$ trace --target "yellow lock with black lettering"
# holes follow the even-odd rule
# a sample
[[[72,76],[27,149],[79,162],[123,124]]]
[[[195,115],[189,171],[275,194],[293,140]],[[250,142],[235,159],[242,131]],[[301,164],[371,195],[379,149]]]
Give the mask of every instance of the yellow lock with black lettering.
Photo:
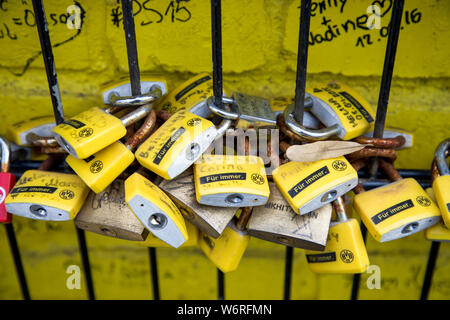
[[[164,96],[161,100],[155,107],[155,109],[168,111],[173,114],[182,109],[186,110],[201,117],[206,118],[210,116],[211,112],[206,103],[207,98],[213,94],[213,90],[212,77],[206,73],[202,73],[184,82]]]
[[[66,161],[75,172],[86,184],[86,185],[96,193],[103,191],[108,186],[134,161],[134,155],[125,145],[118,141],[85,159],[78,159],[70,155],[67,156]]]
[[[6,132],[6,138],[10,141],[20,146],[32,146],[32,144],[28,141],[27,136],[31,134],[42,137],[49,137],[53,136],[52,130],[55,126],[55,121],[54,116],[38,116],[22,121],[13,124],[7,127]]]
[[[110,98],[114,95],[120,97],[125,97],[132,96],[132,93],[129,75],[127,74],[101,84],[100,89],[104,104],[110,104]],[[144,94],[151,91],[154,85],[158,86],[161,90],[164,95],[167,91],[167,82],[162,76],[143,74],[143,72],[140,76],[140,86],[142,94]]]
[[[188,234],[188,240],[182,244],[179,248],[190,247],[197,246],[198,243],[199,231],[195,226],[187,221],[185,221],[186,225],[186,229]],[[171,246],[154,235],[150,231],[147,237],[144,241],[135,241],[136,244],[147,247],[163,248],[167,248],[171,247]]]
[[[116,141],[126,135],[126,128],[120,119],[107,113],[103,110],[97,107],[93,107],[85,111],[70,119],[65,121],[54,128],[55,138],[61,146],[65,148],[73,157],[80,159],[84,159],[88,157]]]
[[[240,207],[259,206],[267,203],[270,192],[263,161],[260,157],[254,156],[237,156],[215,155],[203,155],[201,160],[194,164],[194,176],[196,195],[196,199],[200,204],[223,207]]]
[[[305,250],[306,258],[311,271],[316,273],[339,274],[360,273],[365,272],[370,264],[367,252],[362,235],[360,230],[360,226],[356,219],[348,219],[345,213],[345,207],[342,198],[338,197],[333,203],[336,215],[338,219],[331,222],[325,249],[321,252],[308,250]]]
[[[384,186],[380,187],[358,194],[354,198],[354,208],[360,216],[367,229],[375,240],[382,242],[398,239],[407,236],[425,229],[437,223],[442,218],[438,208],[416,180],[412,178],[405,178]]]
[[[244,229],[248,221],[249,216],[242,214],[243,210],[241,208],[238,212],[241,223],[235,218],[231,221],[220,236],[216,239],[200,231],[198,242],[201,249],[204,253],[216,266],[220,270],[225,273],[235,271],[238,267],[249,242],[250,237]],[[244,223],[242,219],[248,220]],[[248,208],[244,208],[245,210],[249,210]]]
[[[157,237],[171,246],[177,248],[187,241],[189,237],[184,219],[179,210],[168,196],[158,187],[140,174],[136,172],[125,180],[125,200],[130,208],[139,220],[143,223],[145,227]]]
[[[135,154],[137,159],[142,166],[154,172],[165,179],[169,180],[174,178],[191,166],[212,143],[216,137],[217,131],[214,125],[211,121],[200,117],[185,110],[180,110],[173,115],[146,140],[140,145]]]
[[[370,126],[374,122],[375,112],[368,102],[356,92],[347,86],[336,82],[332,82],[327,84],[314,87],[308,91],[312,94],[313,104],[310,110],[312,114],[316,116],[320,121],[328,127],[335,125],[339,125],[339,133],[336,135],[343,140],[349,140],[359,136],[370,130]]]
[[[51,221],[64,221],[74,219],[81,208],[89,192],[89,188],[84,183],[77,175],[71,174],[34,170],[27,170],[17,182],[5,200],[6,208],[9,213],[22,216],[28,218]]]
[[[446,242],[450,242],[450,229],[446,227],[443,221],[443,219],[436,224],[426,229],[425,230],[424,234],[426,239],[432,241]],[[432,188],[428,188],[425,190],[431,199],[432,201],[436,203],[436,200],[435,195]]]
[[[447,228],[450,228],[450,170],[446,161],[446,157],[449,153],[450,149],[450,138],[440,143],[437,148],[435,154],[435,160],[439,174],[433,181],[432,186],[436,199],[438,205],[441,212],[444,223]]]
[[[343,195],[355,187],[358,182],[358,174],[344,156],[328,159],[311,162],[289,162],[278,167],[273,173],[273,178],[277,186],[294,211],[299,214],[305,214],[315,210],[333,201],[338,197]]]

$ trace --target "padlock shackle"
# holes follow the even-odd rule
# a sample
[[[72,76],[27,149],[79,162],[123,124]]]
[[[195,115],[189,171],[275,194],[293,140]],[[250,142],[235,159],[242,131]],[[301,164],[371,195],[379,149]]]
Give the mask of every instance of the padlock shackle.
[[[362,144],[369,144],[376,148],[398,149],[399,148],[403,146],[406,142],[405,136],[399,135],[397,137],[393,138],[377,138],[361,136],[354,139],[355,142]]]
[[[156,129],[156,112],[152,109],[141,126],[131,137],[127,139],[125,145],[130,151],[134,152],[141,142],[148,138],[152,132]]]
[[[116,95],[117,94],[112,93],[109,99],[110,103],[110,106],[121,108],[125,108],[135,106],[140,106],[146,104],[150,104],[154,102],[162,96],[162,92],[161,88],[157,85],[153,85],[148,93],[136,96],[121,97]]]
[[[4,137],[0,136],[1,154],[1,168],[0,172],[4,173],[9,172],[10,160],[10,148],[9,143]]]
[[[150,104],[146,104],[132,111],[120,118],[121,121],[124,126],[127,127],[146,117],[151,110],[152,109],[152,105]]]
[[[51,137],[45,137],[39,136],[32,132],[31,132],[26,135],[26,141],[28,142],[34,146],[41,147],[55,147],[59,146],[55,138]]]
[[[437,148],[435,152],[435,159],[438,170],[440,175],[450,175],[450,170],[447,164],[446,159],[446,153],[450,148],[450,138],[448,138],[440,143]]]
[[[243,207],[240,215],[236,223],[236,228],[241,231],[244,231],[247,225],[252,213],[253,207]]]
[[[294,133],[298,136],[308,141],[318,141],[325,140],[331,137],[335,136],[339,134],[341,130],[337,124],[332,126],[321,129],[310,129],[305,127],[297,122],[294,117],[293,113],[294,109],[294,105],[289,105],[284,111],[283,115],[284,117],[284,121],[287,127]]]
[[[392,181],[398,181],[402,179],[402,178],[398,171],[394,168],[393,164],[381,158],[379,160],[379,166],[380,170],[384,172],[387,177]]]
[[[207,100],[207,105],[211,112],[225,119],[232,120],[238,120],[239,118],[239,113],[228,110],[223,109],[215,105],[214,100],[214,96],[210,96]],[[235,101],[233,99],[225,97],[222,97],[222,100],[223,104],[234,105]]]
[[[332,203],[334,209],[339,222],[343,222],[348,220],[345,209],[345,205],[342,196],[338,197]]]

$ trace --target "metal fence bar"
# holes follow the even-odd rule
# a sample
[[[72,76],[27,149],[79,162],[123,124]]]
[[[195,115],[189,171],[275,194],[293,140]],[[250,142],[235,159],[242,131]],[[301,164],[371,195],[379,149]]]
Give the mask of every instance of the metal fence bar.
[[[283,299],[286,300],[290,300],[291,296],[292,278],[293,253],[294,248],[290,246],[286,246],[285,265],[285,269],[284,290],[284,294]]]
[[[310,27],[311,5],[311,0],[301,0],[301,8],[299,28],[298,55],[297,53],[297,65],[296,86],[295,93],[294,116],[295,119],[298,123],[303,124],[304,102],[305,98],[306,78],[307,65],[308,49],[308,39]]]
[[[15,235],[14,229],[12,223],[10,224],[5,224],[8,239],[11,252],[13,256],[16,271],[21,289],[22,295],[24,300],[31,300],[31,299],[25,274],[21,258],[20,253]]]
[[[160,300],[159,280],[158,273],[157,263],[156,250],[154,247],[149,247],[149,254],[151,270],[152,287],[153,293],[153,299],[156,300]]]
[[[214,101],[215,105],[222,109],[223,106],[222,100],[223,90],[223,85],[222,62],[222,44],[221,21],[221,0],[211,0],[211,18],[212,40],[212,58],[213,80],[213,89]]]
[[[45,13],[42,0],[33,0],[33,5],[37,28],[39,35],[42,52],[43,57],[48,81],[50,94],[52,102],[56,125],[64,122],[64,113],[61,98],[57,77],[52,48],[49,35],[49,31],[45,16]]]
[[[433,241],[431,245],[425,274],[421,292],[420,300],[427,300],[428,298],[429,292],[431,287],[434,270],[440,247],[440,242]]]
[[[52,49],[52,47],[49,35],[49,31],[45,16],[45,12],[42,0],[33,0],[33,5],[37,28],[40,40],[43,57],[48,81],[50,94],[52,102],[54,115],[56,124],[61,124],[64,120],[64,116],[63,107],[61,99]],[[84,268],[89,299],[95,299],[91,274],[91,272],[86,243],[84,231],[77,228],[77,234],[82,261]]]
[[[89,300],[95,300],[95,296],[93,283],[90,263],[89,259],[88,252],[84,230],[75,227],[77,233],[79,248],[82,260],[83,267],[85,274],[86,285],[87,289],[88,297]]]
[[[132,95],[136,96],[141,94],[140,77],[136,39],[134,19],[132,5],[132,0],[122,0],[123,21],[123,25],[125,34],[128,60],[131,87]]]
[[[392,11],[389,29],[389,33],[386,50],[378,101],[373,137],[382,138],[383,136],[387,111],[392,78],[395,61],[397,47],[400,30],[400,26],[403,13],[404,0],[395,0]],[[368,189],[383,185],[374,181],[378,170],[378,162],[377,158],[372,158],[370,164],[369,169],[370,179],[362,183],[363,186]],[[352,288],[351,299],[356,300],[359,294],[360,274],[354,276]],[[361,230],[364,240],[366,243],[367,231],[365,227],[361,222]]]
[[[221,270],[217,269],[218,285],[218,300],[225,300],[225,277],[224,273]]]
[[[132,0],[122,0],[123,24],[127,50],[127,56],[128,62],[131,90],[132,96],[137,96],[141,94],[140,75],[135,29]],[[151,270],[152,288],[154,300],[160,300],[159,283],[157,264],[156,248],[150,246],[149,251],[150,266]]]

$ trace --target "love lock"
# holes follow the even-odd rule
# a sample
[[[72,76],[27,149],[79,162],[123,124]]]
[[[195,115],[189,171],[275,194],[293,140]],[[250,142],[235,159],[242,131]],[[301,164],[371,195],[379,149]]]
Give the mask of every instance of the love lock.
[[[57,141],[69,154],[78,159],[85,159],[115,142],[126,135],[126,127],[146,117],[153,107],[150,103],[137,108],[124,116],[120,119],[95,106],[60,124],[53,129],[54,136]],[[162,92],[160,88],[155,86],[152,91],[155,100],[161,96]]]
[[[299,248],[319,251],[324,250],[326,244],[330,222],[332,209],[330,203],[316,210],[303,215],[299,215],[295,213],[283,197],[274,183],[269,183],[270,189],[270,194],[269,199],[266,205],[253,208],[252,214],[248,226],[248,235],[264,240]]]
[[[307,140],[314,141],[325,140],[335,136],[343,140],[350,140],[367,132],[370,128],[370,124],[374,121],[375,113],[369,104],[357,93],[348,87],[338,83],[332,82],[327,85],[323,85],[312,89],[312,94],[313,104],[310,109],[311,113],[319,119],[327,127],[323,129],[309,129],[295,121],[293,114],[294,108],[294,104],[284,110],[284,120],[289,129],[302,138]]]
[[[5,204],[5,200],[10,191],[14,185],[16,181],[16,177],[12,174],[8,172],[10,163],[10,151],[9,144],[7,140],[0,136],[1,158],[0,183],[0,223],[11,223],[12,219],[11,215],[7,210]]]
[[[81,229],[103,235],[126,240],[143,241],[148,237],[149,232],[131,210],[128,206],[125,200],[125,189],[123,180],[117,179],[105,189],[99,193],[90,192],[83,206],[74,221],[76,226]]]
[[[367,252],[361,232],[359,224],[356,219],[348,219],[346,215],[344,203],[340,196],[332,203],[337,217],[337,221],[331,222],[328,238],[324,252],[305,251],[308,264],[312,272],[319,273],[345,274],[352,273],[360,273],[365,272],[370,264]]]
[[[432,186],[438,205],[442,215],[443,220],[447,228],[450,228],[450,170],[447,163],[446,158],[446,154],[450,153],[450,139],[446,139],[438,145],[435,154],[435,161],[439,172],[439,176],[434,179]]]
[[[228,208],[225,207],[221,208],[203,205],[197,202],[195,195],[194,177],[192,171],[193,170],[188,170],[172,180],[164,180],[158,185],[162,190],[167,193],[177,206],[185,219],[193,224],[202,232],[213,238],[218,238],[223,232],[236,213],[237,209],[232,207]]]

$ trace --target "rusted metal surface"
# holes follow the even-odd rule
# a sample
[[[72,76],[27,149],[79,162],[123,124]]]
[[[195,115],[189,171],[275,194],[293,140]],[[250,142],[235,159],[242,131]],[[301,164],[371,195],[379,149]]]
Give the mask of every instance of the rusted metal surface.
[[[253,208],[254,207],[245,207],[243,208],[238,220],[237,219],[236,225],[237,229],[242,231],[245,230],[246,227],[250,218]]]
[[[380,169],[390,180],[395,181],[401,180],[402,178],[397,170],[394,168],[393,164],[392,164],[388,162],[383,159],[379,159],[379,167]]]
[[[127,140],[125,144],[132,151],[134,151],[139,145],[141,143],[148,137],[149,137],[153,130],[155,129],[156,125],[156,113],[153,109],[146,118],[144,122],[134,135],[133,135],[128,139]]]
[[[396,160],[397,156],[396,151],[392,149],[384,149],[369,147],[367,147],[363,149],[353,153],[346,155],[347,159],[352,162],[353,161],[360,159],[372,157],[377,157],[386,158],[392,161]]]
[[[401,147],[406,143],[406,139],[402,136],[400,135],[394,138],[377,138],[360,136],[353,140],[361,144],[369,144],[376,148],[381,148],[396,149]]]

